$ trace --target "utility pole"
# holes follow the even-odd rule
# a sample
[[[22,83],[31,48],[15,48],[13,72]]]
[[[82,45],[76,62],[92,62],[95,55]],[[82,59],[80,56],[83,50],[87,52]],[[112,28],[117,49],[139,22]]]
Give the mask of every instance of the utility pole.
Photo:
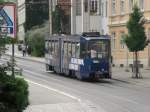
[[[71,0],[71,34],[75,34],[76,30],[76,0]]]
[[[52,0],[49,0],[49,35],[52,35]]]

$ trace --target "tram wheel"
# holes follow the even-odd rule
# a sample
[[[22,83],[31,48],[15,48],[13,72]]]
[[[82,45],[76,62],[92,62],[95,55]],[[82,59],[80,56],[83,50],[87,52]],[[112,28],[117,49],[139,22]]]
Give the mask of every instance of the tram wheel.
[[[111,75],[107,74],[106,73],[105,78],[110,79],[111,79]]]
[[[66,76],[68,77],[71,76],[71,71],[70,70],[66,70],[65,75]]]
[[[46,64],[46,71],[49,71],[50,69],[50,65]]]
[[[93,82],[99,81],[99,78],[95,77],[93,77],[89,79],[91,80],[89,81],[95,81]]]

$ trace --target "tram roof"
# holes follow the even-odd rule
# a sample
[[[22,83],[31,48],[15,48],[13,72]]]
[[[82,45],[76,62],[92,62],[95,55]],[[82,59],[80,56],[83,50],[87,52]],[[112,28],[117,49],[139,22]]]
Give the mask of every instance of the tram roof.
[[[91,40],[96,39],[107,39],[105,40],[110,39],[110,36],[108,35],[98,35],[100,36],[96,35],[91,35],[93,36],[87,35],[89,36],[85,35],[53,35],[50,37],[45,39],[48,40],[58,40],[59,38],[63,38],[63,40],[77,41],[81,39],[79,38],[84,38],[86,40],[90,40],[93,39]]]
[[[90,40],[93,39],[91,40],[96,39],[100,39],[109,40],[110,38],[110,36],[108,35],[102,35],[98,36],[81,36],[87,40]]]

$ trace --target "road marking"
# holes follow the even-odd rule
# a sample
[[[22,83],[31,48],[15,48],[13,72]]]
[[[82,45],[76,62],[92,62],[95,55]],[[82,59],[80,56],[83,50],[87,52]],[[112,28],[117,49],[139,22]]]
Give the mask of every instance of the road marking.
[[[84,103],[84,101],[76,97],[62,91],[61,91],[57,89],[55,89],[51,87],[46,86],[47,89],[50,88],[54,89],[54,91],[57,90],[56,92],[61,94],[64,95],[64,93],[65,93],[65,96],[69,97],[76,100],[77,101],[82,104],[83,101]],[[105,93],[101,91],[101,93],[115,98],[118,99],[132,103],[140,105],[139,104],[139,103],[136,102],[131,100],[120,97],[115,95],[110,95],[112,94]],[[30,73],[34,75],[38,75],[37,74],[41,75],[41,74],[33,72],[28,70],[23,70],[26,72]],[[128,112],[132,112],[129,110],[127,110],[123,105],[122,108],[123,109]],[[118,106],[118,104],[114,102],[115,103],[110,102],[112,105],[117,106]],[[82,91],[77,91],[83,94],[89,95],[92,96],[90,94],[81,92]],[[40,78],[36,77],[37,78],[43,81],[47,81]],[[52,80],[61,81],[61,80],[56,79],[52,79]],[[105,101],[106,100],[101,99],[102,100],[103,100],[104,103]],[[36,84],[37,86],[38,84],[39,83]],[[40,87],[41,85],[42,84],[39,85]],[[100,108],[102,109],[101,106]],[[97,98],[96,96],[95,98]],[[97,107],[99,107],[98,105]]]
[[[51,87],[41,84],[35,82],[28,79],[25,80],[28,82],[34,84],[47,89],[58,93],[71,98],[78,101],[79,102],[81,102],[81,99],[78,98],[65,92],[61,91],[57,89],[55,89]]]
[[[115,98],[121,100],[135,104],[139,104],[139,103],[133,100],[128,99],[115,95],[109,94],[109,93],[105,93],[101,91],[101,94],[105,94],[106,95],[107,94],[107,95]],[[41,75],[41,74],[33,72],[28,70],[23,70],[26,72],[30,73],[34,75],[38,75],[37,74]],[[55,79],[55,78],[51,80],[57,81],[60,81],[61,83],[61,80]],[[45,75],[41,76],[44,77],[44,76]],[[87,95],[89,95],[88,93]],[[40,80],[41,80],[41,79],[40,78]],[[44,79],[44,81],[45,81],[45,80]],[[80,92],[81,92],[81,91],[80,90]],[[68,94],[68,93],[67,92],[67,94]],[[84,92],[84,94],[85,94],[85,93]],[[78,98],[77,97],[77,99],[78,99]]]

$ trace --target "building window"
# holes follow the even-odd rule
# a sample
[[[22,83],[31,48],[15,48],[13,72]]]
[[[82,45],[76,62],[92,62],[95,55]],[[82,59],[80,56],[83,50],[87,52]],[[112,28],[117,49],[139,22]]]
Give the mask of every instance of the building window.
[[[97,0],[90,0],[90,14],[96,14],[98,10],[97,11],[98,7],[98,3]]]
[[[125,48],[124,37],[125,33],[123,32],[121,32],[120,35],[120,46],[123,50]]]
[[[114,0],[112,0],[112,15],[115,15],[116,11],[116,1]]]
[[[76,15],[79,16],[81,15],[81,0],[76,0]]]
[[[120,0],[120,13],[123,14],[124,14],[125,7],[125,3],[124,0]]]
[[[139,6],[141,10],[144,10],[144,0],[139,0]]]
[[[133,6],[133,0],[129,0],[129,10],[131,13]]]
[[[114,31],[112,34],[112,49],[115,49],[116,44],[115,46],[116,42],[116,33]]]
[[[84,11],[87,12],[88,12],[88,1],[86,0],[84,0]]]

